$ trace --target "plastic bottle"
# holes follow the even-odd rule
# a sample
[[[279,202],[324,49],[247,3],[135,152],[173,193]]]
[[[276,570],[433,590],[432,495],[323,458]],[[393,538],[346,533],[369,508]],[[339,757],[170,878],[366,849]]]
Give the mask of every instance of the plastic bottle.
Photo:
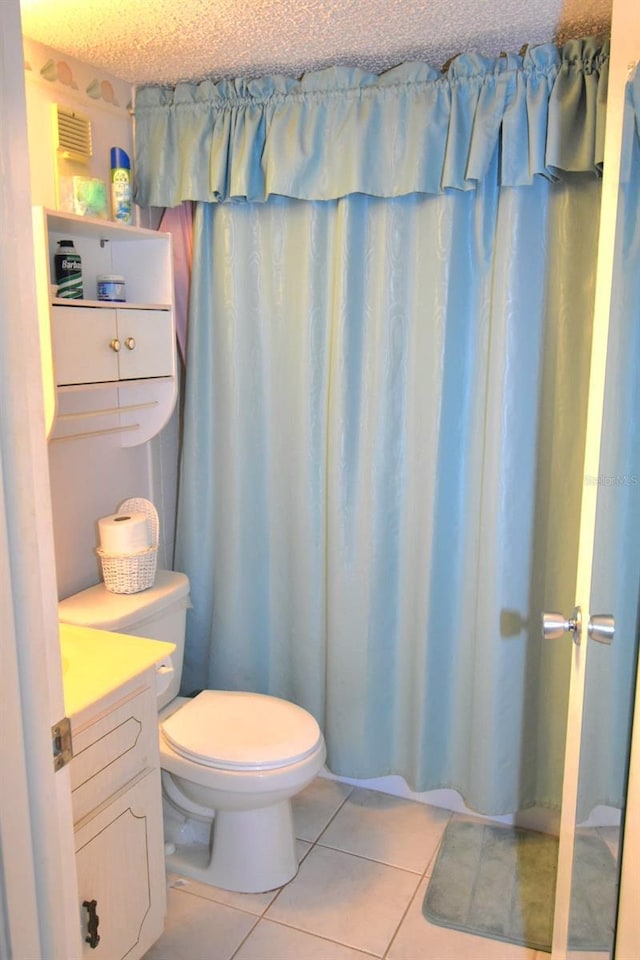
[[[72,240],[62,240],[57,242],[59,248],[54,257],[55,276],[57,285],[57,296],[61,298],[76,299],[83,299],[83,291],[81,257],[76,251]]]
[[[118,147],[112,147],[110,152],[112,219],[121,223],[130,224],[132,220],[132,188],[130,162],[129,157],[123,149]]]

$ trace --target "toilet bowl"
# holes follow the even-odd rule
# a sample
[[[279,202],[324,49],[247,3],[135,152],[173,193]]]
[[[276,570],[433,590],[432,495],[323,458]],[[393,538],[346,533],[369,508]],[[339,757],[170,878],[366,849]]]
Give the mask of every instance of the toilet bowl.
[[[292,878],[298,870],[290,799],[312,781],[323,766],[326,751],[323,737],[314,718],[298,706],[270,696],[238,692],[205,691],[192,700],[175,699],[160,716],[160,756],[165,796],[178,811],[209,823],[211,832],[207,852],[195,846],[170,844],[173,849],[166,856],[168,868],[209,884],[240,892],[260,892],[281,886]]]
[[[184,574],[158,570],[154,586],[137,594],[122,595],[110,593],[101,583],[59,603],[59,621],[173,642],[177,645],[170,664],[163,664],[158,676],[159,742],[162,774],[167,868],[206,883],[237,892],[261,892],[284,885],[298,870],[290,799],[313,780],[323,766],[326,754],[323,736],[315,719],[301,707],[273,696],[237,691],[205,690],[193,698],[177,697],[181,678],[189,584]]]

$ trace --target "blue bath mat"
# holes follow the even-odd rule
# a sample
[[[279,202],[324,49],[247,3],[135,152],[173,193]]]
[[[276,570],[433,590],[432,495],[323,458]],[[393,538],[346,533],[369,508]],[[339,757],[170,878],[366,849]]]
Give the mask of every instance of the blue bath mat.
[[[555,837],[531,831],[469,821],[454,821],[447,826],[423,904],[423,915],[432,923],[473,934],[522,945],[534,949],[550,951],[551,945],[558,841]],[[577,835],[575,851],[575,877],[570,918],[570,948],[588,951],[611,950],[617,894],[617,869],[615,860],[605,842],[597,835]]]

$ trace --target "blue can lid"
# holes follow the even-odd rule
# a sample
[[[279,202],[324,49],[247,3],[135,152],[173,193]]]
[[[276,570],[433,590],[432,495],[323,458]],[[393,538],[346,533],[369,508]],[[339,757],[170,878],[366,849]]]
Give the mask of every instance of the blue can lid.
[[[112,147],[110,153],[110,161],[111,169],[115,169],[119,168],[130,169],[130,160],[128,155],[121,147]]]

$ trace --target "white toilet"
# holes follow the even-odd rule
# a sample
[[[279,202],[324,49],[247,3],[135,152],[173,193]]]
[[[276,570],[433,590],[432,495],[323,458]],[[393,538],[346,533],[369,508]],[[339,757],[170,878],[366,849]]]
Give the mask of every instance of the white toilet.
[[[298,870],[290,799],[312,781],[322,767],[326,753],[323,736],[315,719],[304,709],[278,698],[253,693],[205,690],[194,698],[178,697],[184,652],[186,610],[189,605],[189,581],[184,574],[158,570],[153,587],[136,594],[113,594],[101,583],[59,602],[59,621],[171,642],[176,644],[171,667],[161,667],[158,674],[158,701],[167,867],[176,872],[225,889],[242,892],[260,892],[279,887],[291,879]],[[185,836],[198,839],[198,832],[208,843],[179,843]],[[195,825],[195,831],[184,830],[187,824]]]

